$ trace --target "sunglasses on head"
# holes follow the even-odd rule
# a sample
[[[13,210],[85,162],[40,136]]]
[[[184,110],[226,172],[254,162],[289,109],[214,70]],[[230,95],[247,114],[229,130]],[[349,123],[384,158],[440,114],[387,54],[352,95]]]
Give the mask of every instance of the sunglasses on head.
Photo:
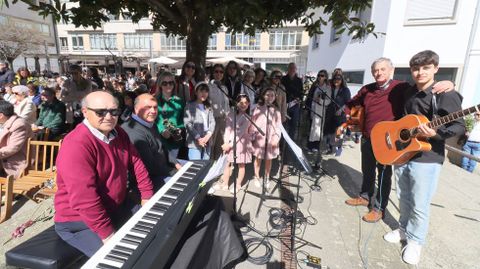
[[[174,81],[162,81],[161,84],[161,86],[169,86],[167,85],[173,86],[174,85]]]
[[[111,116],[115,117],[120,115],[121,113],[122,112],[118,109],[100,109],[88,108],[87,106],[87,109],[92,111],[99,117],[105,117],[109,112]]]

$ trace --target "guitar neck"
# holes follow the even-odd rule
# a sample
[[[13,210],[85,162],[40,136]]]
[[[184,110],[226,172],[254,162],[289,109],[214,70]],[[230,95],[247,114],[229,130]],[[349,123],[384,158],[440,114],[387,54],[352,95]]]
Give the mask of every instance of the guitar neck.
[[[433,120],[428,123],[429,128],[437,128],[448,123],[464,117],[475,112],[480,112],[480,104],[469,108],[460,111],[454,112],[442,117],[433,119]]]

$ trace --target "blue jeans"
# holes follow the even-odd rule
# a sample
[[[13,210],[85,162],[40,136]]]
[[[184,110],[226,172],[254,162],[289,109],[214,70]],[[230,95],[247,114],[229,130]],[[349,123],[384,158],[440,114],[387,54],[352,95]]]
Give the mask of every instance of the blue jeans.
[[[430,208],[430,204],[437,187],[438,180],[442,165],[437,163],[421,163],[412,161],[403,165],[395,167],[395,173],[397,180],[397,193],[400,203],[400,217],[399,221],[400,227],[406,231],[407,239],[412,240],[422,245],[425,243],[425,239],[428,232]]]
[[[193,148],[189,148],[188,151],[188,156],[189,160],[209,160],[210,158],[210,152],[208,148],[201,149]]]
[[[479,157],[480,155],[480,142],[467,141],[463,148],[463,151],[472,155]],[[475,168],[476,164],[476,161],[463,156],[462,161],[462,168],[468,171],[469,172],[473,172]]]

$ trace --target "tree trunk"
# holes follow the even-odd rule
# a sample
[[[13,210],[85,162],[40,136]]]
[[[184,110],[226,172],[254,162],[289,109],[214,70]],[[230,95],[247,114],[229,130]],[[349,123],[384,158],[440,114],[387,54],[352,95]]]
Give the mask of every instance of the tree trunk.
[[[6,60],[8,61],[9,65],[9,69],[12,70],[13,70],[13,62],[15,59],[16,58],[9,57],[8,56]]]
[[[199,12],[194,16],[196,20],[191,20],[187,25],[186,55],[186,61],[191,61],[195,63],[196,67],[195,77],[196,81],[203,81],[205,78],[205,64],[208,42],[210,34],[208,28],[204,25],[208,20],[207,18],[203,18],[200,14],[204,12]]]

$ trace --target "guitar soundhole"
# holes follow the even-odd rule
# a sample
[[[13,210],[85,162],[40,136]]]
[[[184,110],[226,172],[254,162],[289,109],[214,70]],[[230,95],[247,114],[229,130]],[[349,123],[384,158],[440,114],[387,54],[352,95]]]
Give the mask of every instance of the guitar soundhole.
[[[406,141],[410,140],[411,137],[410,132],[408,129],[402,129],[400,132],[400,138],[402,141]]]

